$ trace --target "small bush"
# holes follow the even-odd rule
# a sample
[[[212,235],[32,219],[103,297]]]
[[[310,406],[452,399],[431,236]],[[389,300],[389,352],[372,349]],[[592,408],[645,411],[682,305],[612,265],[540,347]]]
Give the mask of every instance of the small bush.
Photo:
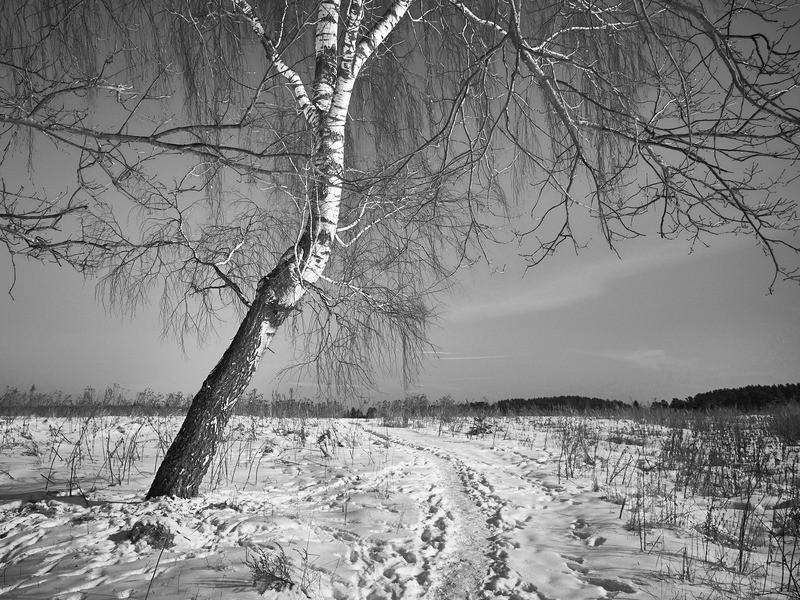
[[[800,445],[800,410],[794,409],[789,409],[787,406],[787,410],[774,414],[770,420],[770,428],[775,435],[786,445],[791,446]]]
[[[142,540],[152,547],[164,549],[174,546],[174,534],[167,525],[159,521],[137,521],[128,534],[128,538],[134,543]]]
[[[261,595],[268,590],[278,591],[291,590],[296,585],[291,578],[290,562],[282,547],[276,543],[274,548],[266,549],[260,548],[255,551],[254,555],[247,558],[244,563],[250,568],[253,580],[253,585]]]
[[[491,434],[493,431],[493,427],[491,423],[487,423],[484,417],[475,417],[470,428],[466,433],[468,438],[481,436],[482,437]]]

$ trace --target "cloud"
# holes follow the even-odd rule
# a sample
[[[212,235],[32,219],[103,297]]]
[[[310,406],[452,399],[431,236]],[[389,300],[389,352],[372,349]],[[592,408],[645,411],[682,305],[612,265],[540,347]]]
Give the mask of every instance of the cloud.
[[[506,282],[498,282],[497,288],[485,287],[484,294],[493,296],[484,300],[471,301],[466,305],[454,308],[446,313],[447,321],[454,322],[513,316],[561,308],[602,296],[610,291],[618,281],[644,273],[676,264],[687,259],[687,249],[680,244],[655,244],[639,251],[636,255],[621,260],[615,256],[599,258],[587,256],[576,263],[563,262],[564,268],[560,270],[551,269],[534,274],[532,278],[521,281],[518,289],[509,290]]]
[[[641,348],[633,350],[573,350],[583,354],[587,354],[624,362],[631,363],[639,368],[660,371],[678,371],[682,372],[690,370],[693,366],[691,362],[686,360],[670,356],[664,349],[649,349]]]
[[[514,354],[492,355],[458,355],[454,352],[436,351],[423,351],[423,354],[432,355],[432,358],[436,358],[443,361],[464,360],[484,360],[497,359],[516,358],[522,355]]]
[[[439,360],[484,360],[497,359],[516,358],[521,355],[510,354],[512,355],[500,355],[478,356],[441,356]]]

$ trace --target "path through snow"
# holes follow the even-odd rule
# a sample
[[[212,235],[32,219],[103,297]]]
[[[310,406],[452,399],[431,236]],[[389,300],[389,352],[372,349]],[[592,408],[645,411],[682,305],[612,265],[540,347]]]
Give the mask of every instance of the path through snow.
[[[582,508],[586,490],[576,485],[553,483],[554,475],[549,454],[542,450],[500,450],[486,442],[461,438],[434,437],[408,430],[392,430],[391,439],[402,446],[434,456],[443,472],[456,476],[458,485],[445,486],[452,498],[452,513],[459,529],[458,537],[469,543],[454,543],[456,548],[441,575],[442,579],[461,580],[460,573],[482,574],[480,581],[454,593],[444,593],[443,598],[508,598],[514,600],[564,598],[595,598],[623,593],[628,597],[638,597],[636,584],[619,564],[620,555],[632,555],[629,535],[619,535],[620,525],[611,523],[622,545],[609,560],[593,560],[597,550],[608,541],[583,515],[595,512],[597,507]],[[604,507],[600,521],[608,520],[608,507]]]

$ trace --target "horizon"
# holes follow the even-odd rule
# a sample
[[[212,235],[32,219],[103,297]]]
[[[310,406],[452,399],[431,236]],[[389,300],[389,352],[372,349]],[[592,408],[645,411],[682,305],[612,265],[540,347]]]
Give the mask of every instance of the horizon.
[[[422,397],[433,406],[444,400],[450,400],[456,406],[487,403],[491,405],[503,402],[520,400],[524,402],[528,401],[577,398],[591,400],[598,400],[612,404],[619,403],[632,408],[636,402],[638,407],[651,408],[653,404],[675,400],[690,400],[698,396],[728,390],[741,390],[751,388],[768,388],[786,386],[800,386],[800,381],[793,382],[787,381],[782,383],[746,385],[734,388],[718,388],[711,390],[706,390],[685,398],[654,398],[648,401],[640,401],[636,399],[602,398],[568,393],[549,396],[507,397],[491,399],[452,398],[449,394],[438,398],[429,398],[425,393],[409,393],[405,396],[381,400],[380,402],[398,402],[409,398]],[[81,399],[90,390],[93,394],[93,400],[100,403],[106,391],[111,390],[123,397],[126,402],[122,404],[108,404],[108,406],[126,406],[136,401],[140,395],[150,392],[164,398],[174,395],[181,395],[188,403],[194,395],[185,391],[159,392],[148,388],[137,390],[123,388],[117,384],[112,384],[103,388],[87,386],[79,392],[74,392],[57,389],[42,390],[34,384],[27,390],[12,386],[5,386],[4,394],[15,392],[21,394],[59,395],[63,401]],[[254,393],[261,396],[268,403],[272,402],[277,395],[280,401],[291,400],[316,403],[335,402],[345,408],[352,407],[362,409],[373,406],[373,401],[369,400],[364,403],[347,402],[340,399],[303,396],[294,396],[292,388],[287,393],[248,388],[241,400]]]

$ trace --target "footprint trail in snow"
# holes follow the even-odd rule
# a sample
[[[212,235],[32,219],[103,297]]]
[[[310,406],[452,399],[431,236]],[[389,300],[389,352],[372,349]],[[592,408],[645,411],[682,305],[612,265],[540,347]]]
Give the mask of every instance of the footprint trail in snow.
[[[399,445],[434,457],[440,472],[450,473],[450,485],[444,486],[451,498],[453,520],[460,529],[460,538],[438,578],[443,581],[463,581],[462,573],[471,573],[470,589],[448,590],[446,585],[442,587],[441,598],[507,598],[515,600],[537,599],[614,597],[623,592],[628,598],[644,597],[619,569],[600,561],[593,562],[592,552],[607,540],[580,515],[583,491],[570,484],[559,485],[553,482],[553,471],[545,466],[549,458],[545,453],[535,457],[516,451],[498,450],[482,441],[430,436],[407,430],[391,430],[391,440]],[[629,551],[630,540],[625,540],[625,552]]]

